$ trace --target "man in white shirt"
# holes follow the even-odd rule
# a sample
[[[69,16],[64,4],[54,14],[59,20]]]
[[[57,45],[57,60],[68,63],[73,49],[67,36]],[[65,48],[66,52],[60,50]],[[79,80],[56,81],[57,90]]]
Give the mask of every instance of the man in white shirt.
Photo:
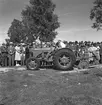
[[[67,46],[60,40],[57,40],[59,41],[55,44],[60,48],[65,48]]]
[[[60,44],[62,48],[65,48],[66,46],[61,40]]]

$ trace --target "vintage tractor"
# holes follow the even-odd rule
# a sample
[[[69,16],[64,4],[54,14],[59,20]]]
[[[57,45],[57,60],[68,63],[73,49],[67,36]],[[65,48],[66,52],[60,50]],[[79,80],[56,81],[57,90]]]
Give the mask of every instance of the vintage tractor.
[[[32,47],[31,52],[31,56],[26,62],[26,66],[28,70],[37,70],[42,67],[45,66],[51,66],[55,69],[62,70],[72,70],[73,67],[76,61],[76,58],[74,53],[71,49],[67,48],[63,48],[59,49],[55,47],[50,47],[52,48],[37,48],[33,49]]]
[[[27,69],[30,70],[36,70],[42,67],[53,67],[54,69],[63,70],[73,70],[73,67],[77,67],[79,69],[85,69],[89,68],[90,65],[93,65],[98,64],[97,54],[94,54],[93,52],[93,56],[91,58],[93,59],[93,63],[90,63],[89,58],[90,58],[89,56],[89,52],[85,50],[84,46],[79,53],[78,51],[78,54],[74,53],[77,51],[73,51],[69,48],[56,48],[56,46],[53,47],[47,48],[37,48],[33,49],[32,47],[31,52],[31,57],[27,60],[26,65]]]

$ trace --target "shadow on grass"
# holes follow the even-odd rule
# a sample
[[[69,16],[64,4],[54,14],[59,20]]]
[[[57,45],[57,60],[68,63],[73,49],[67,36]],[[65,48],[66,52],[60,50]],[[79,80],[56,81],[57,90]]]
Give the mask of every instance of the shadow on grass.
[[[102,103],[100,99],[98,99],[88,96],[78,96],[74,97],[62,97],[53,105],[102,105]]]

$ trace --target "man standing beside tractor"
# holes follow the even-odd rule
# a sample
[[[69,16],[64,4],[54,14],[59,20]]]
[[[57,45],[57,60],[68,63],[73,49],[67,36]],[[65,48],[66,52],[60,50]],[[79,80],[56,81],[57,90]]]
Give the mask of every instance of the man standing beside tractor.
[[[7,51],[8,51],[8,60],[9,66],[14,66],[15,53],[15,49],[12,42],[10,42],[10,46],[9,44]]]
[[[20,47],[21,51],[21,66],[24,66],[25,62],[25,46],[24,48],[25,44],[23,42]]]
[[[100,55],[100,62],[102,65],[102,42],[100,45],[100,51],[99,49]]]

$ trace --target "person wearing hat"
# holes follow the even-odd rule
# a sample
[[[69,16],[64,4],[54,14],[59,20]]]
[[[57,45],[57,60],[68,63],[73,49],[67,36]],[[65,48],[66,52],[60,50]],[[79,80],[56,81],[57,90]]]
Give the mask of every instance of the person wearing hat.
[[[2,60],[2,64],[3,68],[5,66],[7,66],[7,47],[5,43],[3,43],[1,47]]]
[[[15,49],[12,42],[10,42],[7,50],[8,52],[8,65],[10,66],[14,66],[14,62],[15,54]]]

